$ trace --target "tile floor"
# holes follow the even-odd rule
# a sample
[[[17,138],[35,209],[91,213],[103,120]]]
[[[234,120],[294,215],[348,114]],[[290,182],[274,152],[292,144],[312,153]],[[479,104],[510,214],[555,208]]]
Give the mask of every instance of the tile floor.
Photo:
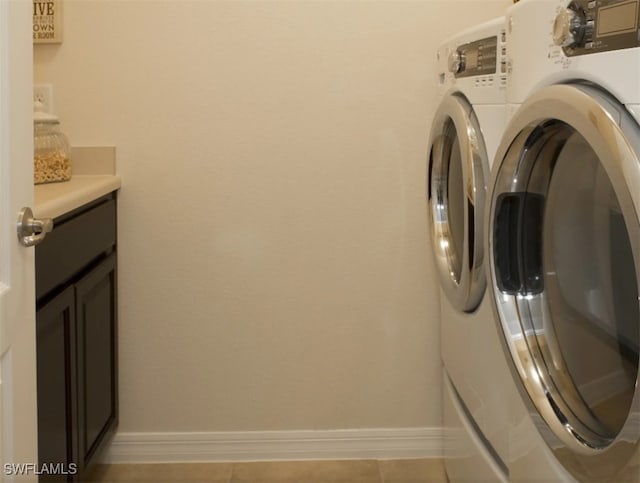
[[[355,460],[232,463],[150,464],[98,465],[89,483],[168,483],[277,483],[281,482],[316,483],[446,483],[447,479],[442,461],[438,459],[408,459],[404,460]]]

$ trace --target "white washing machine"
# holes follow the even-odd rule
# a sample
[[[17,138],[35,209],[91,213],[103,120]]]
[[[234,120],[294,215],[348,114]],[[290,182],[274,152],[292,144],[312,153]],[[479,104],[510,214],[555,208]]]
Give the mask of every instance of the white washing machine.
[[[500,330],[503,352],[519,394],[510,396],[510,442],[507,463],[512,481],[640,481],[640,392],[639,375],[640,315],[640,0],[523,0],[510,8],[506,16],[509,72],[507,94],[512,114],[497,152],[487,199],[485,236],[488,255],[488,291]]]
[[[508,481],[508,470],[506,462],[508,433],[507,406],[504,397],[504,382],[511,384],[509,372],[501,352],[497,328],[486,293],[486,279],[484,239],[484,214],[487,182],[489,178],[491,163],[506,124],[506,40],[504,16],[461,33],[443,44],[438,50],[440,103],[433,120],[430,139],[427,191],[433,249],[440,282],[441,322],[441,340],[444,386],[445,462],[449,481]]]

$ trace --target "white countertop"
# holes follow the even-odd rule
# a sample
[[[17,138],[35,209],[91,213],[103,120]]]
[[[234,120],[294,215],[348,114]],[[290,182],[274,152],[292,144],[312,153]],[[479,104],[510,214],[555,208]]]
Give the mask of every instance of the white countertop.
[[[113,191],[118,190],[121,186],[121,177],[116,175],[73,175],[69,181],[36,185],[34,189],[34,216],[41,218],[55,218],[96,199]]]

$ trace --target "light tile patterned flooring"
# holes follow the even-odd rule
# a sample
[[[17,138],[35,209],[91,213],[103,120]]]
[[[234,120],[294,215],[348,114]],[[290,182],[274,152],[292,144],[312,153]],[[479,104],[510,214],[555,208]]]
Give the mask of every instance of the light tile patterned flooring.
[[[233,463],[149,464],[98,465],[91,479],[91,483],[215,483],[278,483],[282,482],[317,483],[447,483],[442,459],[407,459],[405,460],[353,460]]]

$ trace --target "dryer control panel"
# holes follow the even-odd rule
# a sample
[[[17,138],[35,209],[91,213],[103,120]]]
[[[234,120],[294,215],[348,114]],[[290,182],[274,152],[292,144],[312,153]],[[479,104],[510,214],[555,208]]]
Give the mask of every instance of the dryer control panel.
[[[449,70],[454,74],[456,78],[468,77],[491,74],[497,73],[498,53],[498,38],[494,36],[457,46],[456,50],[452,51],[449,56],[448,63]]]
[[[594,53],[640,47],[640,0],[573,0],[564,8],[560,9],[555,19],[553,27],[553,39],[556,44],[563,47],[564,53],[569,57]]]

